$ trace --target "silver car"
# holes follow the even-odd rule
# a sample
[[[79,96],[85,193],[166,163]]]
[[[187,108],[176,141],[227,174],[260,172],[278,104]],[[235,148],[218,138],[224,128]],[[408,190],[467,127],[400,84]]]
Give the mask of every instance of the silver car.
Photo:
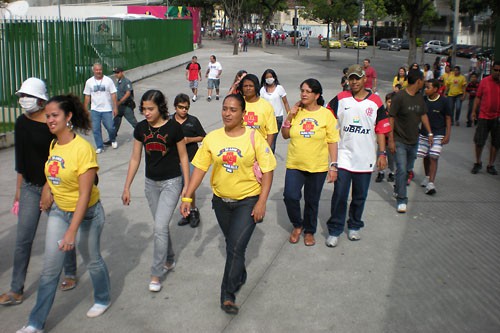
[[[424,48],[425,52],[430,53],[439,53],[439,50],[442,50],[442,48],[448,45],[448,44],[443,41],[437,40],[431,40],[424,44]]]

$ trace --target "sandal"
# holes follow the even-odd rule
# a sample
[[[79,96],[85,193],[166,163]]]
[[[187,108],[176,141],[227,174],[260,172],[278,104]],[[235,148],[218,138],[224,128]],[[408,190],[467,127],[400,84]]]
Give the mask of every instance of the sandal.
[[[8,292],[1,295],[0,296],[0,305],[18,305],[22,303],[23,301],[23,296],[22,294],[18,294],[11,291]]]
[[[77,285],[77,279],[72,277],[65,277],[63,280],[63,281],[60,286],[60,290],[63,291],[68,291],[74,289]]]

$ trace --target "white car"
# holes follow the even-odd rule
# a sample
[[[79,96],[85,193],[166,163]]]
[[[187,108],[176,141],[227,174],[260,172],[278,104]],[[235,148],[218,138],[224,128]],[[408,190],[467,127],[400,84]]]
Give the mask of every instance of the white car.
[[[432,40],[425,43],[424,48],[425,52],[430,53],[438,53],[438,50],[442,49],[443,47],[449,45],[443,41],[437,40]]]

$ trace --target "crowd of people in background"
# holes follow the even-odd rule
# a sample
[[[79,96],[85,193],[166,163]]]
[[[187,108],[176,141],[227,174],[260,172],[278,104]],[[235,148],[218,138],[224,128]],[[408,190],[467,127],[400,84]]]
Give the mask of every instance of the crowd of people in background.
[[[437,57],[433,65],[416,63],[398,68],[392,83],[393,91],[385,96],[385,106],[378,92],[377,72],[368,59],[344,69],[340,93],[326,104],[321,83],[312,77],[300,83],[300,100],[289,103],[286,91],[273,69],[267,69],[259,76],[243,70],[238,71],[221,106],[222,127],[206,134],[200,121],[188,113],[192,103],[197,101],[202,69],[195,55],[186,67],[185,77],[193,95],[178,94],[173,103],[175,112],[170,113],[167,99],[160,90],[152,89],[142,95],[138,108],[145,119],[138,122],[134,114],[135,105],[132,84],[125,76],[123,67],[115,67],[116,83],[102,73],[102,65],[94,64],[92,77],[86,81],[83,104],[73,95],[48,97],[43,81],[33,78],[27,79],[17,93],[24,112],[16,122],[16,169],[18,176],[13,210],[19,219],[11,290],[0,296],[0,304],[15,305],[23,302],[23,288],[32,245],[40,216],[40,208],[49,212],[44,264],[36,302],[27,324],[18,333],[42,332],[53,302],[63,266],[66,278],[60,289],[69,290],[76,286],[76,246],[86,263],[94,288],[95,303],[87,313],[87,317],[98,317],[111,306],[109,273],[100,253],[100,237],[105,221],[98,188],[97,157],[107,145],[118,148],[116,137],[123,116],[133,128],[133,145],[121,201],[127,206],[132,202],[130,190],[145,151],[145,193],[153,219],[153,253],[149,291],[160,292],[165,275],[174,269],[176,264],[169,225],[179,201],[182,216],[178,223],[196,228],[201,221],[194,194],[211,166],[212,207],[226,243],[226,261],[221,285],[220,306],[226,313],[237,314],[236,294],[246,282],[245,252],[256,225],[263,221],[276,163],[274,156],[278,134],[288,141],[283,199],[291,228],[289,242],[297,245],[302,235],[306,246],[315,246],[320,198],[325,182],[334,183],[326,246],[336,247],[347,223],[347,238],[358,242],[365,223],[362,218],[373,171],[377,171],[375,182],[380,183],[385,179],[385,169],[389,168],[387,181],[393,182],[397,213],[406,213],[408,202],[407,187],[415,176],[413,163],[421,157],[424,171],[420,178],[426,194],[435,195],[438,161],[444,146],[452,140],[452,125],[460,126],[462,103],[468,99],[466,127],[476,126],[474,137],[476,157],[471,173],[477,174],[482,168],[481,154],[490,134],[492,139],[486,172],[498,175],[494,165],[500,141],[500,61],[490,64],[491,75],[485,77],[478,60],[474,56],[464,76],[461,66],[449,64],[449,59]],[[220,99],[221,65],[212,54],[206,69],[208,101]],[[91,130],[93,134],[95,147],[77,133]],[[242,50],[246,40],[254,42],[257,36],[248,32],[242,38]],[[268,40],[272,43],[284,42],[280,35],[272,33]],[[107,142],[102,139],[101,122],[108,132]],[[301,210],[302,190],[304,204]]]

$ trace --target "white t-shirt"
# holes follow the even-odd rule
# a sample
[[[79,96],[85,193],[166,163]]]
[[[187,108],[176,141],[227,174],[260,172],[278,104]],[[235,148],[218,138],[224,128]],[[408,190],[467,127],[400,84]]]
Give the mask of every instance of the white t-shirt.
[[[219,71],[222,71],[222,68],[219,62],[216,61],[215,63],[209,62],[209,63],[207,67],[209,70],[208,79],[218,79],[217,75],[219,74]]]
[[[113,105],[111,97],[111,94],[118,92],[112,79],[106,76],[103,76],[102,80],[98,80],[94,77],[92,77],[86,81],[86,82],[83,94],[91,96],[91,110],[99,112],[108,112],[113,110]]]
[[[272,93],[268,93],[265,88],[266,87],[262,87],[260,91],[260,97],[261,97],[269,102],[273,107],[275,116],[277,117],[285,115],[284,114],[284,106],[282,98],[286,96],[286,92],[284,88],[280,85],[277,85],[273,92]]]

